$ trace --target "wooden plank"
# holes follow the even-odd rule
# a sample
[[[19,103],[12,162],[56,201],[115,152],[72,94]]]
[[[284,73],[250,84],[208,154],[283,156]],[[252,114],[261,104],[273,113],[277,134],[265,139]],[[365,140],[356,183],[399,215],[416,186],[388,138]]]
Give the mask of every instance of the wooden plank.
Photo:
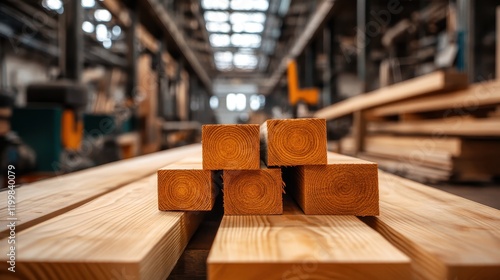
[[[426,121],[403,122],[392,122],[370,123],[368,125],[368,132],[387,132],[399,134],[413,134],[420,135],[424,134],[431,135],[442,135],[465,136],[500,136],[500,118],[484,118],[450,117],[452,118],[425,120]]]
[[[359,111],[390,103],[422,95],[435,93],[445,91],[459,89],[467,87],[467,79],[465,74],[460,73],[439,71],[399,83],[373,91],[369,93],[356,96],[324,108],[316,112],[314,116],[319,118],[334,119]]]
[[[377,164],[351,157],[328,152],[328,165],[316,166],[300,166],[284,169],[284,178],[287,188],[301,207],[305,214],[312,215],[345,215],[370,216],[379,214]]]
[[[414,113],[444,110],[451,112],[465,112],[472,113],[478,109],[477,107],[489,105],[500,104],[500,81],[489,81],[471,85],[469,88],[453,92],[417,98],[402,101],[392,104],[384,105],[370,110],[366,113],[370,117],[377,117],[395,115],[406,113]]]
[[[200,151],[202,145],[196,144],[173,150],[164,151],[149,155],[112,163],[89,169],[26,185],[16,189],[16,228],[18,232],[75,208],[100,196],[155,172],[159,168],[191,153]],[[0,220],[8,220],[7,204],[3,202],[0,206]],[[8,236],[9,232],[7,228],[2,228],[0,234],[1,238]],[[0,192],[0,201],[7,201],[7,192]]]
[[[268,120],[260,126],[261,149],[261,155],[264,162],[267,166],[284,166],[307,165],[323,165],[327,163],[327,158],[326,154],[327,150],[326,122],[324,119],[306,118],[302,119],[276,119]]]
[[[283,210],[282,196],[283,190],[283,184],[281,174],[281,169],[277,168],[267,168],[264,166],[259,170],[227,170],[223,171],[224,193],[224,214],[229,215],[263,215],[282,214]]]
[[[18,233],[16,237],[16,277],[26,279],[166,279],[204,215],[196,212],[162,212],[157,210],[156,175],[152,175],[102,196],[82,206]],[[2,254],[0,268],[0,278],[4,279],[13,275],[7,268],[6,255]],[[7,239],[3,239],[0,246],[2,252],[7,252]]]
[[[202,169],[202,157],[201,152],[197,155],[184,158],[174,163],[168,165],[158,170],[157,174],[158,186],[158,206],[159,210],[168,211],[211,211],[214,205],[216,196],[218,195],[219,190],[212,177],[213,175],[212,171]]]
[[[202,130],[203,160],[203,168],[211,170],[235,170],[260,169],[259,136],[259,125],[252,124],[244,125],[239,125],[203,125]]]
[[[409,270],[409,259],[403,254],[397,250],[385,239],[353,216],[305,216],[291,199],[285,199],[284,215],[242,216],[224,216],[218,231],[207,261],[208,267],[208,279],[345,279],[410,279]]]
[[[381,216],[362,218],[396,246],[412,258],[413,273],[416,279],[497,279],[500,274],[500,211],[430,187],[380,171],[379,176]]]

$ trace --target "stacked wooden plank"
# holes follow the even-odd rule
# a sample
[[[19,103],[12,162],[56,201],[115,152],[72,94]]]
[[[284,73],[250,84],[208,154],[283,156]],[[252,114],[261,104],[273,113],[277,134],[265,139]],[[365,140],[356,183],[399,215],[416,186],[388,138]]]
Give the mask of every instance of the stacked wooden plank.
[[[282,169],[288,188],[306,214],[358,215],[363,216],[378,215],[377,164],[340,155],[327,157],[326,140],[326,121],[322,119],[278,119],[267,121],[259,127],[259,125],[205,125],[202,129],[202,138],[203,152],[195,159],[185,159],[158,170],[158,201],[160,210],[200,211],[208,211],[212,209],[217,189],[211,178],[217,178],[213,171],[222,171],[224,211],[226,215],[256,215],[283,214],[283,188]]]

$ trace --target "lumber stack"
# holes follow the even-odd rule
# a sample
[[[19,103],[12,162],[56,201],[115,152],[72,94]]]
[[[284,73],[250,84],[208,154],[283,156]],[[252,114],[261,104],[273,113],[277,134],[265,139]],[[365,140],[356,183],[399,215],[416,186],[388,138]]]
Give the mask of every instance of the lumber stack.
[[[326,139],[326,119],[272,119],[260,125],[205,125],[202,129],[202,153],[196,159],[183,159],[158,170],[158,204],[160,210],[181,211],[209,211],[213,208],[218,189],[212,180],[221,178],[216,172],[222,172],[222,189],[225,215],[274,215],[283,213],[283,196],[284,188],[283,179],[305,214],[372,216],[379,213],[378,203],[377,164],[336,154],[327,156]]]

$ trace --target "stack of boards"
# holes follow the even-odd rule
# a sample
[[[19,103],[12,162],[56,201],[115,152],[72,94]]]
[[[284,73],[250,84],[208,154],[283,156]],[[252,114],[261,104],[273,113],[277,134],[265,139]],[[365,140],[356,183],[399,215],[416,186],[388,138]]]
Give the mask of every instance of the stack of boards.
[[[283,214],[283,195],[285,191],[291,193],[305,214],[372,216],[379,215],[379,200],[377,164],[337,154],[328,154],[326,146],[326,119],[274,119],[266,121],[263,125],[205,125],[202,129],[202,154],[192,157],[187,157],[158,170],[158,204],[161,211],[211,211],[222,184],[224,215],[270,215]]]

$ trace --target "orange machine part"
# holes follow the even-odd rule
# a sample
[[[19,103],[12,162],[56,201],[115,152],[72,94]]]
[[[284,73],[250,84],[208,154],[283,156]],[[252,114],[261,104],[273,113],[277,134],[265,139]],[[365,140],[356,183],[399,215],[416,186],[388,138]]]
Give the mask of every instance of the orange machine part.
[[[299,87],[297,69],[297,64],[295,60],[291,60],[288,64],[287,75],[288,79],[289,101],[291,105],[295,105],[301,100],[310,105],[316,105],[319,100],[319,90],[316,88],[310,88],[300,89]]]
[[[83,122],[81,119],[77,119],[73,110],[67,109],[63,111],[62,120],[62,128],[61,134],[63,147],[70,150],[75,150],[79,149],[81,144],[83,133]]]

